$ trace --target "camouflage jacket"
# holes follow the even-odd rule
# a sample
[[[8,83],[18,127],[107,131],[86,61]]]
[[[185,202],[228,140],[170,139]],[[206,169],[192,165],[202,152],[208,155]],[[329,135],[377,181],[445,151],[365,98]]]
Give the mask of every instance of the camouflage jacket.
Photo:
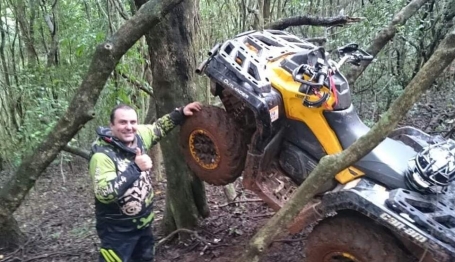
[[[152,210],[153,192],[151,177],[149,171],[141,171],[134,161],[136,155],[135,148],[129,148],[112,136],[109,128],[99,127],[97,130],[98,137],[92,145],[92,154],[89,166],[89,173],[93,181],[95,196],[95,209],[97,221],[97,225],[106,226],[118,232],[124,232],[131,231],[148,227],[153,220],[154,215]],[[177,125],[183,122],[184,116],[181,110],[177,110],[159,119],[151,125],[138,125],[135,141],[137,146],[144,152],[156,144]]]

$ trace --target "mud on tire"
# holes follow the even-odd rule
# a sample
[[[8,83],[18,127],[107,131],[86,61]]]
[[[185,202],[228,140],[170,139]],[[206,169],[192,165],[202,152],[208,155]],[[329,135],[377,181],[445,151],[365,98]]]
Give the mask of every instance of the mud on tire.
[[[180,135],[180,145],[189,168],[202,180],[210,184],[217,185],[225,185],[235,181],[236,178],[240,176],[243,169],[247,150],[246,145],[242,139],[242,133],[232,118],[221,108],[213,106],[204,106],[201,111],[186,119],[185,123],[181,126]]]
[[[333,262],[337,261],[344,262],[408,262],[413,261],[400,246],[398,242],[393,236],[389,234],[381,227],[362,217],[355,216],[337,215],[337,216],[323,220],[314,229],[309,235],[304,248],[304,252],[306,257],[305,262]]]

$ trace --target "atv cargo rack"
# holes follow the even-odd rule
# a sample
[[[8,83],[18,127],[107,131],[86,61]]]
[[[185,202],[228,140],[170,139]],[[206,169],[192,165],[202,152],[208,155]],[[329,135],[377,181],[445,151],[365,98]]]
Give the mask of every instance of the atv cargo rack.
[[[266,63],[286,54],[312,49],[317,47],[308,42],[303,41],[295,36],[286,33],[282,31],[274,30],[266,30],[261,32],[251,31],[238,35],[233,39],[227,41],[216,51],[212,49],[209,55],[214,56],[221,63],[226,66],[226,70],[235,74],[239,82],[245,82],[258,94],[271,91],[271,85],[269,80],[265,75]],[[196,70],[201,73],[204,68]]]

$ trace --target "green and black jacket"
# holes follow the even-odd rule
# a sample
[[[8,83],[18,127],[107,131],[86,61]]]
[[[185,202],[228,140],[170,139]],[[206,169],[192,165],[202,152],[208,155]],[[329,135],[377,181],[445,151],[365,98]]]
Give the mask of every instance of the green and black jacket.
[[[89,172],[93,180],[95,196],[95,207],[97,222],[97,226],[109,227],[117,232],[123,232],[132,231],[144,228],[150,225],[153,220],[154,215],[152,210],[153,196],[152,180],[149,171],[142,172],[134,162],[136,149],[128,147],[111,135],[110,128],[100,127],[97,130],[98,137],[92,146],[92,155],[89,166]],[[182,110],[175,110],[175,111],[162,117],[150,125],[138,125],[135,144],[141,149],[141,152],[145,152],[157,143],[177,125],[181,124],[184,120],[184,116]]]

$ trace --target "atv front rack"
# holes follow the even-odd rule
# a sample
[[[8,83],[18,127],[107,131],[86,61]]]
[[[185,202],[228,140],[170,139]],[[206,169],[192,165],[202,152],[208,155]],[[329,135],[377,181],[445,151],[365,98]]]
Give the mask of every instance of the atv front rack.
[[[265,70],[267,62],[287,54],[315,48],[315,46],[283,31],[273,30],[265,30],[260,32],[256,31],[246,32],[237,36],[233,39],[227,41],[219,48],[217,58],[222,64],[226,66],[228,71],[232,72],[242,82],[244,82],[253,89],[255,93],[258,94],[271,91],[271,85],[270,81],[265,74]]]

